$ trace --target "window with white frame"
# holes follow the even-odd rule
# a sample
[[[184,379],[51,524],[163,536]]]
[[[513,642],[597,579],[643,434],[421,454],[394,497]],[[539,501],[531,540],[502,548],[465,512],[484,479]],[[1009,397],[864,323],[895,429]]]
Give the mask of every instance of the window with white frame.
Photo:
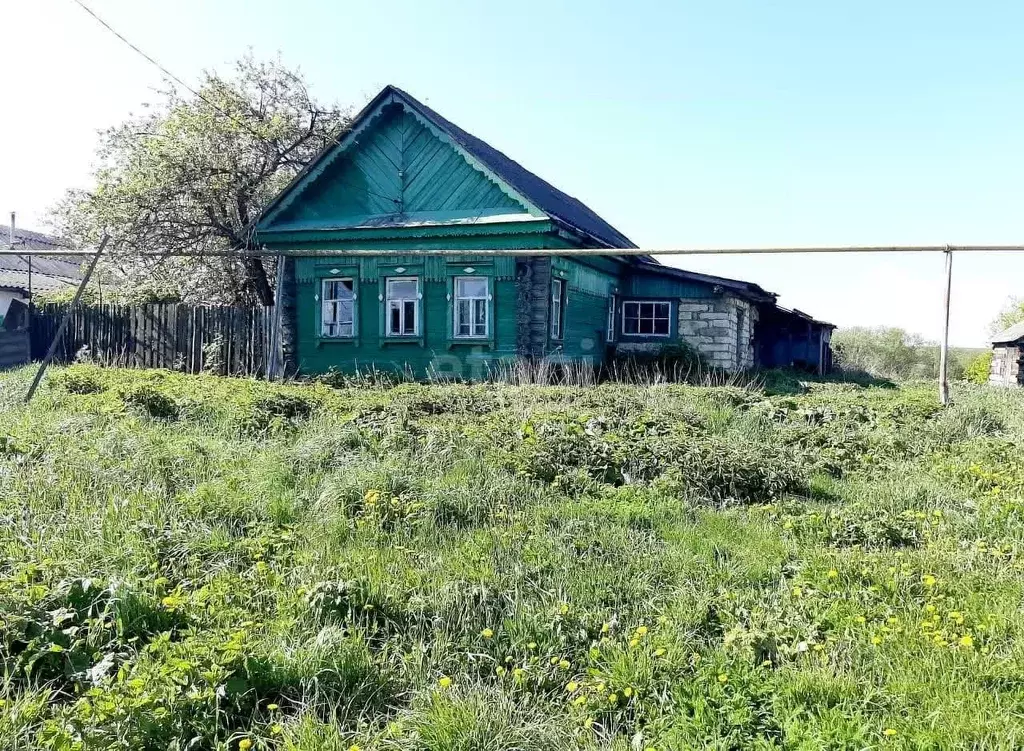
[[[551,287],[551,338],[558,340],[563,339],[564,299],[564,281],[559,279],[553,279]]]
[[[627,335],[670,336],[670,324],[671,304],[666,301],[624,301],[623,306],[623,333]]]
[[[458,338],[484,338],[488,336],[488,304],[489,296],[487,277],[469,277],[463,276],[454,278],[454,315],[453,328],[454,336]]]
[[[339,279],[326,279],[322,280],[321,297],[321,337],[353,337],[355,333],[355,304],[354,281],[349,277]]]
[[[606,330],[606,342],[613,342],[615,337],[615,314],[617,303],[617,295],[612,294],[609,299],[609,303],[607,315]]]
[[[393,277],[386,279],[385,310],[387,336],[416,336],[419,332],[419,277]]]

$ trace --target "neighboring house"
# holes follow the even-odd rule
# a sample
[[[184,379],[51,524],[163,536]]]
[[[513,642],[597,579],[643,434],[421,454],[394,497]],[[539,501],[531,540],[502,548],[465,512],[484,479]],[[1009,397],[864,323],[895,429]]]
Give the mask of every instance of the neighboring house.
[[[356,116],[349,131],[308,166],[264,211],[254,227],[256,244],[289,253],[282,294],[286,359],[302,373],[362,369],[407,370],[415,374],[479,379],[496,364],[526,357],[601,364],[616,353],[654,352],[688,342],[710,362],[731,372],[761,365],[826,366],[829,325],[775,306],[776,296],[754,284],[667,267],[648,256],[625,256],[615,250],[637,247],[596,213],[397,88],[387,86]],[[487,249],[608,249],[603,255],[487,255]],[[811,325],[818,337],[806,333],[806,354],[779,345]],[[388,250],[384,256],[316,255],[319,251]],[[458,256],[430,255],[431,250],[466,251]],[[766,323],[793,331],[766,331]]]
[[[10,232],[5,230],[0,235],[0,248],[26,254],[22,256],[0,255],[0,323],[4,320],[12,303],[16,301],[26,307],[31,294],[56,291],[77,286],[82,278],[81,266],[83,258],[79,256],[31,256],[32,250],[56,250],[67,247],[56,238],[41,233],[18,229],[13,229],[13,244]]]
[[[990,370],[989,383],[994,385],[1007,386],[1019,386],[1024,385],[1024,368],[1021,363],[1024,359],[1024,321],[1014,325],[995,335],[991,341],[993,354]]]

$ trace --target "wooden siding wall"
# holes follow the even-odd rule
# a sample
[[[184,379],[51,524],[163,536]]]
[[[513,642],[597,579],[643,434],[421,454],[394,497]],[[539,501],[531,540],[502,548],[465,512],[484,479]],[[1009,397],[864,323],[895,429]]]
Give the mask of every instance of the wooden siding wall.
[[[154,304],[134,306],[83,306],[75,308],[56,356],[57,362],[71,362],[86,348],[88,359],[109,365],[163,368],[193,373],[206,372],[236,376],[263,376],[266,371],[273,308],[204,307],[181,304]],[[64,304],[47,304],[34,310],[31,327],[32,356],[37,359],[44,356],[68,307]]]
[[[567,282],[564,336],[562,342],[551,342],[551,347],[567,358],[578,360],[587,360],[598,366],[605,361],[607,349],[606,342],[607,313],[611,295],[621,293],[620,279],[616,274],[575,259],[564,257],[555,257],[552,262],[555,274]]]
[[[11,331],[0,330],[0,369],[16,367],[26,364],[30,361],[30,343],[29,332],[25,330]]]
[[[476,213],[492,208],[508,213],[525,213],[525,208],[473,167],[457,152],[415,116],[398,105],[385,110],[360,136],[357,143],[334,162],[322,167],[322,172],[294,205],[283,213],[279,221],[289,225],[317,225],[325,221],[351,223],[366,217],[416,213],[444,215],[455,211]]]

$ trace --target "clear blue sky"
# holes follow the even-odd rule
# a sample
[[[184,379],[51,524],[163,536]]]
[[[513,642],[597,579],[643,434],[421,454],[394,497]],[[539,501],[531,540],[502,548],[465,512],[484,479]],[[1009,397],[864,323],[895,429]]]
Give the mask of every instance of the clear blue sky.
[[[181,77],[193,83],[202,69],[221,67],[251,48],[258,57],[277,54],[306,73],[317,96],[359,106],[386,83],[395,83],[588,204],[643,247],[1024,242],[1024,54],[1024,2],[610,2],[583,0],[503,3],[390,0],[386,3],[347,3],[307,0],[87,0],[100,15]],[[162,75],[115,39],[69,0],[6,0],[0,68],[9,72],[1,122],[0,210],[18,209],[24,225],[39,225],[46,209],[68,186],[85,186],[97,129],[117,122],[152,97]],[[781,302],[841,324],[898,325],[936,338],[940,332],[941,257],[778,256],[686,259],[686,267],[745,278],[782,294]],[[960,256],[955,261],[952,342],[981,345],[987,323],[1010,294],[1024,294],[1024,255]]]

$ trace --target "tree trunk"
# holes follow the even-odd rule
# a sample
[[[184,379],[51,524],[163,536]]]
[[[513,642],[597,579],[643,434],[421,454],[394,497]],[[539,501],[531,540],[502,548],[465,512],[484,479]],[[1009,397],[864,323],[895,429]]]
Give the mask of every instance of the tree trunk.
[[[281,299],[278,303],[282,305],[280,327],[280,335],[283,371],[286,378],[296,375],[298,369],[297,348],[297,300],[295,274],[295,258],[286,255],[283,267],[284,276],[281,287]]]
[[[269,306],[274,304],[274,294],[270,284],[264,267],[260,258],[246,258],[242,261],[245,271],[249,287],[254,292],[259,303],[264,306]]]

